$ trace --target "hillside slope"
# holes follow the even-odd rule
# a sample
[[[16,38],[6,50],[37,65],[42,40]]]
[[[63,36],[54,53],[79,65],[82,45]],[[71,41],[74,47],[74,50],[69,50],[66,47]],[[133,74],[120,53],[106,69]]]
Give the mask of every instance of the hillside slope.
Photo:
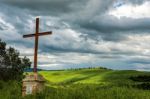
[[[44,76],[47,81],[46,80],[46,85],[47,85],[44,90],[40,93],[33,95],[31,95],[24,97],[21,96],[21,88],[22,83],[17,81],[10,81],[8,82],[0,81],[0,99],[150,99],[150,72],[143,72],[128,70],[124,70],[120,71],[95,68],[96,69],[86,69],[72,70],[52,71],[40,71],[39,73]]]
[[[120,70],[114,70],[100,69],[94,68],[96,69],[89,69],[73,70],[56,71],[41,71],[40,74],[42,74],[47,81],[51,84],[79,84],[77,83],[86,84],[98,84],[102,85],[115,84],[121,84],[136,83],[142,83],[139,81],[135,81],[132,79],[131,78],[140,76],[144,76],[143,80],[144,79],[147,79],[149,76],[150,78],[150,72],[142,72],[131,70],[124,70],[118,71]],[[145,77],[146,75],[146,78]]]

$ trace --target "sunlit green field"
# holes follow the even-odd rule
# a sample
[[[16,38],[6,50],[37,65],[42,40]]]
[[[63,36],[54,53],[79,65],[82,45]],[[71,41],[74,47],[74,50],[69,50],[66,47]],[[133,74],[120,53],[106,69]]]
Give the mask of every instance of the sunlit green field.
[[[21,83],[16,81],[5,82],[1,81],[0,82],[0,99],[105,99],[150,99],[150,72],[143,72],[127,70],[118,71],[116,70],[111,70],[98,68],[94,68],[92,69],[82,69],[72,70],[52,71],[40,71],[39,73],[45,77],[46,81],[46,86],[44,91],[35,95],[30,95],[25,97],[21,97]]]
[[[101,84],[105,81],[103,81],[105,76],[106,76],[113,71],[108,70],[92,69],[82,69],[80,70],[73,70],[57,71],[41,71],[40,74],[42,74],[46,80],[47,80],[52,83],[58,84],[62,83],[71,84],[83,83],[90,84]]]
[[[119,71],[115,70],[99,69],[95,68],[93,69],[89,69],[73,70],[56,71],[43,71],[39,72],[40,74],[44,76],[44,78],[47,80],[47,84],[58,84],[56,85],[61,84],[93,84],[106,85],[111,84],[115,85],[122,84],[135,83],[139,83],[137,82],[136,82],[130,79],[130,77],[135,77],[139,75],[145,75],[143,76],[147,75],[150,76],[150,72],[142,72],[130,70],[125,70]]]

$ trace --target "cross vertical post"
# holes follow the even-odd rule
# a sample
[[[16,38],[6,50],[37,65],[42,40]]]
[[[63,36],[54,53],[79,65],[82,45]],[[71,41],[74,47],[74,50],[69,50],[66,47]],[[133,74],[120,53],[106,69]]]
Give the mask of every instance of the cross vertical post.
[[[36,26],[35,39],[35,49],[34,54],[35,52],[34,59],[34,71],[36,74],[37,70],[37,60],[38,46],[38,39],[39,25],[39,18],[36,18]]]

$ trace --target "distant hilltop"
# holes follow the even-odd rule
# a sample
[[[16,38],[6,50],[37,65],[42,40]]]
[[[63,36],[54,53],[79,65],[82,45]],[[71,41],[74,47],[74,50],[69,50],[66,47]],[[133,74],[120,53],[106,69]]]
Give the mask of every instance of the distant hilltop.
[[[98,66],[100,67],[97,66],[95,67],[91,67],[81,68],[83,67],[79,68],[75,68],[63,69],[57,70],[53,70],[39,69],[38,67],[37,71],[57,71],[70,70],[75,70],[88,69],[99,69],[110,70],[112,70],[105,67],[102,67]],[[34,68],[27,68],[23,70],[25,71],[23,72],[33,72]]]

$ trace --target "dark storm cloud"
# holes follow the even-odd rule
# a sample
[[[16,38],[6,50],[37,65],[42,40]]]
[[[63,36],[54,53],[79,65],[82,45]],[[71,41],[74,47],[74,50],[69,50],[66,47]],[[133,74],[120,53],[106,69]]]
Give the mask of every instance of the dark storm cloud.
[[[86,53],[99,54],[103,54],[107,52],[102,52],[93,50],[86,47],[78,48],[73,48],[70,46],[59,47],[57,46],[51,46],[47,45],[49,46],[43,46],[43,49],[40,49],[44,52],[54,52],[67,53],[71,52],[82,53]]]
[[[100,0],[12,0],[2,0],[2,3],[16,7],[15,9],[17,10],[17,7],[23,9],[27,9],[26,13],[32,14],[41,15],[44,13],[44,15],[48,15],[55,16],[62,15],[58,17],[61,19],[59,20],[63,20],[65,21],[71,25],[71,28],[81,31],[86,34],[88,34],[89,38],[96,39],[94,40],[99,40],[98,37],[100,37],[105,40],[112,41],[118,41],[126,39],[125,34],[130,31],[134,33],[141,32],[141,33],[146,31],[150,29],[149,28],[150,23],[149,18],[141,19],[135,19],[123,17],[119,19],[113,16],[105,14],[105,13],[111,9],[113,9],[113,4],[118,0],[104,0],[106,1]],[[148,0],[125,0],[124,2],[133,4],[134,5],[138,4],[139,5],[143,3]],[[16,24],[17,25],[15,26],[21,30],[26,29],[20,24]],[[17,12],[21,12],[16,10],[16,14],[17,16],[18,14]],[[26,20],[21,20],[24,24]],[[22,15],[21,15],[19,16],[24,16]]]
[[[82,33],[83,34],[87,34],[86,36],[82,36],[86,39],[85,40],[89,38],[93,39],[97,42],[99,42],[100,38],[107,41],[118,41],[125,40],[127,39],[125,35],[128,35],[129,31],[131,33],[141,33],[149,31],[149,29],[150,23],[149,18],[135,19],[124,17],[123,17],[119,19],[113,16],[105,14],[105,12],[112,8],[113,3],[115,3],[115,0],[104,0],[106,1],[100,0],[71,0],[22,0],[2,0],[2,2],[6,5],[12,5],[10,6],[5,6],[1,4],[1,6],[7,9],[1,9],[1,12],[3,12],[8,15],[10,14],[13,17],[6,17],[6,20],[10,22],[15,26],[19,33],[26,33],[27,30],[29,30],[28,24],[29,24],[26,19],[31,19],[30,15],[34,14],[31,12],[37,11],[40,16],[44,12],[54,12],[48,15],[52,15],[51,16],[65,13],[65,15],[59,16],[60,20],[67,22],[71,27],[73,29]],[[128,3],[137,4],[141,4],[148,0],[127,0],[124,2]],[[20,20],[20,22],[16,21],[16,17],[14,16],[17,16]],[[58,23],[53,27],[58,27],[59,23]],[[10,12],[11,8],[15,9]]]
[[[104,0],[106,1],[102,0],[1,0],[1,2],[5,4],[10,5],[17,7],[33,10],[40,11],[42,11],[41,14],[43,11],[48,13],[49,12],[51,11],[57,13],[65,13],[73,11],[76,11],[74,12],[85,9],[89,7],[91,10],[96,7],[97,7],[101,8],[96,11],[97,12],[102,12],[106,10],[111,7],[113,3],[118,2],[116,1],[120,2],[122,1],[126,3],[130,3],[134,5],[139,5],[147,1],[150,1],[148,0]]]
[[[40,39],[39,52],[40,56],[44,52],[59,57],[63,56],[67,54],[73,53],[77,54],[86,54],[86,57],[82,57],[82,55],[79,55],[77,58],[81,61],[79,64],[83,65],[82,60],[87,62],[86,58],[90,58],[90,62],[97,59],[102,63],[101,59],[115,60],[109,65],[115,64],[115,63],[119,59],[125,60],[130,57],[138,55],[143,56],[138,51],[133,49],[125,50],[120,46],[116,48],[115,44],[105,44],[108,42],[112,42],[123,44],[122,40],[128,41],[128,36],[131,34],[145,33],[149,33],[150,18],[137,18],[137,19],[126,17],[121,17],[120,19],[114,16],[108,14],[109,11],[116,9],[114,5],[117,1],[121,1],[126,2],[122,4],[131,4],[134,6],[138,6],[149,0],[0,0],[0,16],[5,23],[8,23],[3,25],[0,21],[0,32],[9,27],[7,24],[14,26],[15,33],[19,34],[20,39],[11,40],[9,36],[6,40],[10,45],[22,46],[21,45],[25,46],[19,49],[25,50],[24,47],[26,47],[26,50],[33,48],[34,43],[33,39],[22,39],[22,34],[34,33],[34,27],[30,24],[34,25],[34,21],[36,16],[41,16],[41,18],[44,22],[44,25],[40,25],[42,31],[49,30],[60,30],[63,32],[59,37],[56,31],[54,34],[57,38],[51,41]],[[73,60],[69,63],[73,63],[74,60],[72,58],[76,57],[73,55],[67,59],[61,57],[61,60],[65,60],[65,62],[61,61],[57,61],[49,62],[39,62],[39,65],[50,64],[54,64],[58,63],[66,66],[69,58]],[[148,59],[131,59],[126,62],[135,63],[149,64]],[[33,53],[29,52],[21,52],[21,55],[26,55],[31,57]],[[68,33],[69,37],[67,38],[65,33],[65,29],[69,29],[73,31]],[[127,47],[132,46],[132,43],[129,43]],[[77,34],[77,33],[80,33],[79,38]],[[94,56],[91,59],[91,54]],[[99,43],[103,42],[103,44],[99,44]],[[101,48],[102,45],[105,46]],[[63,34],[65,37],[63,38]],[[57,42],[59,43],[52,43]],[[9,30],[12,31],[14,30]],[[5,31],[8,32],[10,31]],[[74,36],[71,35],[76,35]]]
[[[132,51],[123,51],[116,48],[110,48],[111,51],[108,52],[104,50],[99,51],[101,50],[96,50],[92,48],[89,46],[82,45],[80,48],[75,48],[71,46],[64,46],[62,47],[58,46],[46,45],[42,44],[40,45],[42,49],[40,49],[42,54],[42,52],[51,53],[60,53],[65,54],[70,53],[74,52],[72,53],[87,54],[91,54],[96,55],[100,58],[104,58],[111,59],[111,58],[116,59],[122,58],[128,56],[126,57],[134,56],[140,53]]]
[[[101,33],[112,33],[119,32],[134,31],[145,31],[149,30],[150,22],[150,18],[135,19],[124,17],[119,19],[113,16],[106,16],[104,17],[100,17],[97,19],[95,19],[91,22],[80,23],[79,21],[79,23],[81,27],[91,30],[95,30]]]
[[[0,30],[4,30],[4,28],[0,23]]]
[[[84,33],[87,34],[86,37],[91,38],[96,40],[100,40],[99,39],[100,36],[103,40],[110,41],[114,41],[127,40],[126,35],[130,34],[128,33],[134,34],[141,33],[145,33],[149,32],[150,20],[150,18],[138,18],[140,19],[130,18],[125,16],[120,18],[114,17],[116,16],[106,14],[106,12],[113,8],[113,5],[114,1],[112,0],[111,1],[109,0],[98,2],[98,0],[94,0],[89,3],[90,6],[85,6],[86,10],[82,9],[79,12],[73,13],[66,17],[64,17],[64,20],[69,22],[73,28],[80,31],[84,34]],[[126,3],[131,3],[134,5],[140,5],[147,1],[149,0],[135,0],[137,1],[129,0],[129,1],[127,0]],[[93,9],[92,7],[92,2],[95,6]],[[96,6],[97,5],[99,6]]]
[[[148,33],[150,32],[149,25],[150,27],[150,18],[144,18],[136,19],[125,17],[123,17],[119,19],[113,16],[108,15],[104,16],[101,16],[97,18],[94,18],[90,20],[87,20],[83,21],[77,20],[71,23],[72,24],[72,28],[75,28],[76,30],[83,31],[81,32],[89,35],[86,35],[86,38],[89,37],[96,40],[99,36],[102,37],[103,40],[110,41],[116,41],[125,40],[127,39],[126,36],[127,35],[131,33],[131,34]]]
[[[21,33],[28,31],[30,27],[30,23],[27,21],[31,19],[31,16],[29,11],[20,9],[17,8],[12,6],[4,5],[1,3],[0,2],[0,6],[1,18],[2,18],[4,22],[7,22],[4,24],[6,27],[6,23],[11,25],[15,27],[14,28],[18,31],[16,32]],[[8,25],[7,27],[9,28]]]
[[[48,15],[50,14],[51,16],[56,15],[58,15],[71,12],[72,11],[74,11],[80,8],[82,4],[83,5],[84,4],[86,0],[12,0],[14,1],[10,0],[4,0],[1,2],[7,5],[10,5],[21,8],[25,9],[32,10],[32,14],[41,14]]]
[[[0,26],[0,30],[3,30],[2,26],[1,28]]]
[[[134,58],[130,60],[127,60],[128,63],[135,64],[135,63],[142,64],[150,64],[149,58],[145,59],[146,58]]]
[[[134,5],[140,5],[147,1],[150,1],[148,0],[122,0],[128,3],[130,3]]]

